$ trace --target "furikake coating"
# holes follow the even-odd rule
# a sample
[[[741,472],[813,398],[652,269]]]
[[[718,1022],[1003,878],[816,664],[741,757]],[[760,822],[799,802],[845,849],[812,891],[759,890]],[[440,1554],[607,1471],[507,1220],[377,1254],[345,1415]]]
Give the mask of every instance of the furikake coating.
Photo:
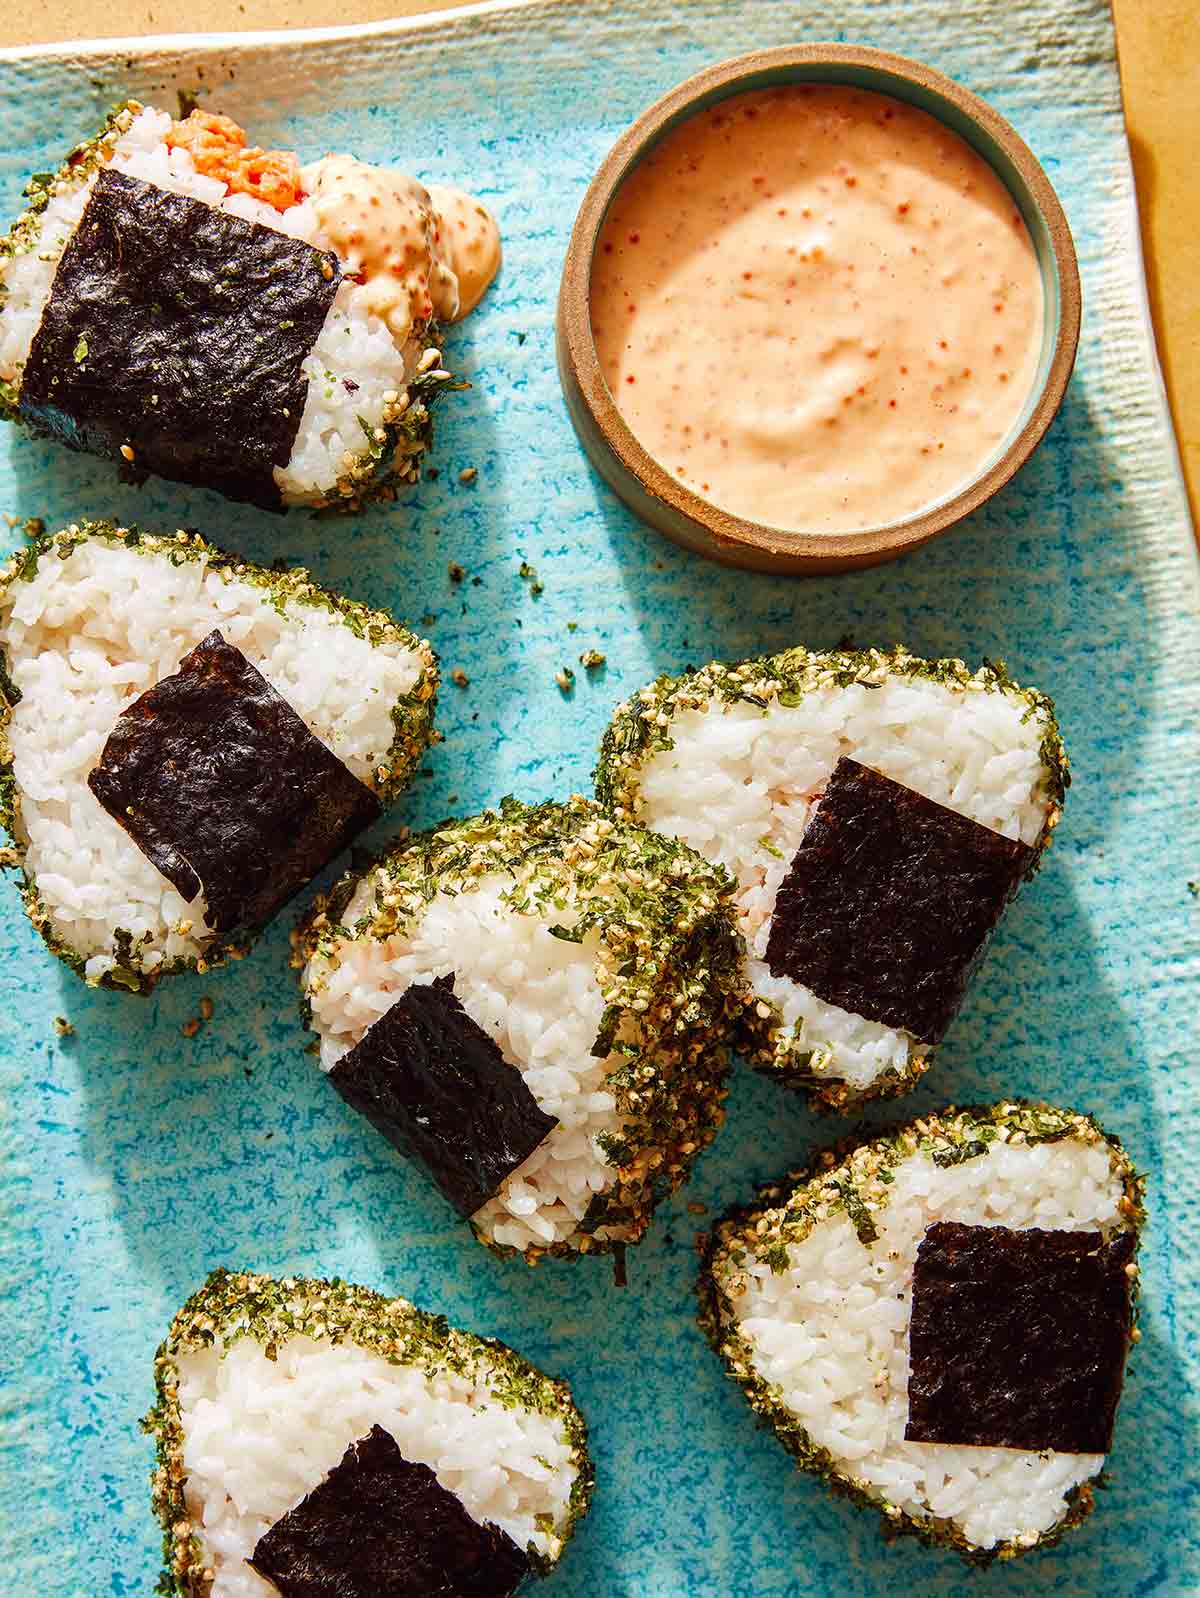
[[[221,937],[261,927],[381,813],[378,799],[308,728],[298,714],[234,645],[215,629],[181,660],[179,668],[138,697],[120,716],[87,783],[99,801],[188,902],[204,889],[210,926]]]
[[[1002,1543],[987,1552],[968,1544],[954,1523],[910,1516],[899,1505],[869,1493],[847,1477],[827,1449],[816,1442],[783,1402],[779,1388],[767,1382],[754,1367],[752,1347],[740,1333],[733,1305],[747,1287],[740,1269],[751,1259],[766,1263],[773,1272],[787,1269],[787,1245],[802,1242],[817,1225],[844,1211],[864,1246],[878,1237],[875,1218],[888,1207],[897,1168],[918,1153],[927,1154],[938,1167],[949,1167],[986,1156],[996,1142],[1033,1146],[1068,1139],[1106,1148],[1111,1169],[1122,1185],[1118,1223],[1092,1237],[1107,1242],[1129,1235],[1136,1240],[1145,1221],[1144,1178],[1137,1173],[1120,1143],[1088,1116],[1037,1102],[1007,1101],[928,1116],[862,1143],[844,1142],[815,1157],[811,1165],[762,1187],[752,1205],[733,1209],[717,1222],[704,1244],[698,1285],[700,1326],[730,1377],[738,1383],[761,1424],[771,1429],[799,1468],[816,1474],[828,1489],[882,1515],[884,1536],[911,1533],[930,1545],[951,1547],[972,1563],[984,1565],[1055,1544],[1094,1508],[1094,1485],[1086,1482],[1069,1493],[1069,1513],[1034,1542]],[[1126,1263],[1132,1322],[1139,1282],[1136,1265]]]
[[[625,1228],[624,1243],[640,1239],[658,1203],[683,1182],[697,1154],[711,1142],[723,1121],[729,1023],[742,1004],[740,951],[730,909],[733,884],[724,871],[675,841],[614,821],[588,800],[576,795],[566,802],[529,806],[508,797],[497,809],[417,835],[382,856],[368,874],[348,873],[296,932],[295,966],[319,957],[336,963],[338,940],[355,936],[385,937],[412,929],[439,891],[467,893],[483,875],[498,871],[513,879],[508,901],[515,913],[572,907],[580,913],[569,936],[573,942],[596,928],[601,936],[597,972],[605,1007],[593,1054],[617,1058],[604,1083],[627,1122],[620,1134],[605,1140],[605,1152],[615,1171],[612,1185],[595,1196],[574,1240],[524,1252],[530,1263],[546,1253],[606,1252],[623,1245],[593,1236],[598,1227]],[[351,927],[342,918],[365,874],[376,884],[373,910]]]
[[[462,1217],[468,1218],[496,1193],[505,1178],[525,1160],[558,1122],[540,1109],[519,1071],[507,1062],[493,1039],[466,1014],[454,993],[453,976],[409,987],[329,1073],[329,1080],[343,1098],[368,1119],[399,1150],[423,1168]]]
[[[374,647],[397,642],[414,652],[423,667],[418,682],[391,707],[393,738],[372,772],[371,788],[384,805],[392,803],[408,786],[419,761],[434,737],[433,719],[438,685],[437,658],[428,642],[412,633],[390,615],[319,586],[305,568],[273,569],[254,565],[206,541],[199,533],[182,530],[163,535],[104,521],[82,521],[53,534],[39,534],[0,569],[0,607],[11,598],[14,587],[33,579],[44,560],[69,561],[76,550],[90,541],[119,545],[173,565],[201,561],[226,582],[242,582],[259,589],[280,614],[311,609],[335,614],[354,634]],[[26,841],[21,819],[22,796],[15,777],[9,725],[18,699],[0,646],[0,821],[10,840],[0,865],[20,872],[19,886],[28,918],[51,951],[83,978],[86,957],[61,939],[25,865]],[[139,968],[132,934],[118,929],[114,937],[115,965],[99,985],[146,994],[164,977],[186,969],[207,970],[246,953],[249,941],[244,934],[232,940],[216,939],[199,957],[162,965],[152,973]]]
[[[99,172],[81,221],[65,248],[22,378],[19,410],[27,425],[75,449],[127,463],[131,474],[160,476],[217,490],[228,497],[280,512],[284,507],[272,470],[287,465],[303,413],[308,383],[300,367],[315,343],[341,281],[337,257],[277,231],[113,170]]]
[[[274,1278],[218,1269],[180,1309],[155,1356],[156,1403],[141,1425],[156,1441],[156,1462],[152,1477],[152,1507],[162,1526],[164,1568],[156,1590],[165,1598],[208,1598],[211,1578],[200,1537],[186,1505],[178,1360],[183,1354],[249,1336],[270,1353],[291,1336],[305,1336],[355,1344],[396,1364],[415,1367],[434,1380],[442,1370],[471,1376],[488,1397],[507,1407],[521,1406],[559,1421],[572,1448],[577,1472],[570,1495],[568,1520],[554,1540],[549,1561],[528,1550],[529,1564],[542,1574],[556,1560],[591,1501],[593,1478],[584,1419],[574,1404],[567,1383],[547,1376],[503,1343],[452,1328],[443,1317],[426,1314],[402,1298],[391,1298],[338,1279]]]
[[[1022,688],[1009,676],[1002,662],[987,662],[974,672],[960,659],[923,659],[904,648],[814,651],[799,645],[778,654],[731,663],[717,662],[674,676],[664,674],[617,706],[603,738],[594,775],[596,798],[613,816],[626,821],[642,820],[641,769],[654,754],[674,748],[672,722],[681,711],[705,712],[723,705],[747,705],[767,714],[772,706],[796,707],[816,688],[873,687],[891,678],[937,682],[973,693],[1003,692],[1026,703],[1025,719],[1039,724],[1046,819],[1026,864],[1026,877],[1034,875],[1060,817],[1071,774],[1050,697],[1038,690]],[[866,1099],[907,1094],[928,1068],[930,1048],[916,1042],[902,1071],[889,1066],[864,1092],[826,1074],[829,1060],[799,1044],[784,1023],[778,1005],[747,988],[738,1042],[755,1067],[785,1084],[806,1090],[818,1108],[848,1112]]]
[[[777,895],[766,958],[772,973],[799,981],[829,1003],[909,1033],[925,1044],[939,1043],[956,1012],[989,939],[1031,862],[1032,850],[844,756],[833,771]]]
[[[508,1598],[531,1568],[526,1554],[501,1527],[476,1522],[453,1493],[442,1487],[431,1468],[405,1459],[391,1434],[376,1424],[366,1436],[353,1443],[327,1477],[261,1536],[248,1563],[287,1598],[383,1598],[392,1593],[433,1598]]]

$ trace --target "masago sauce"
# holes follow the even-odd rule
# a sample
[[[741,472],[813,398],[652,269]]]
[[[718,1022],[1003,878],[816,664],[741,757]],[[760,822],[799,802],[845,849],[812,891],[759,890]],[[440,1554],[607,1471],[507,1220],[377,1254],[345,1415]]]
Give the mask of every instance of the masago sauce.
[[[834,533],[864,529],[911,515],[965,487],[997,452],[1022,412],[1037,369],[1043,327],[1043,281],[1029,234],[1007,188],[965,141],[933,117],[892,98],[839,85],[792,85],[734,96],[682,123],[649,152],[620,187],[597,242],[590,291],[592,328],[602,370],[621,415],[647,451],[687,487],[732,514],[785,529]]]

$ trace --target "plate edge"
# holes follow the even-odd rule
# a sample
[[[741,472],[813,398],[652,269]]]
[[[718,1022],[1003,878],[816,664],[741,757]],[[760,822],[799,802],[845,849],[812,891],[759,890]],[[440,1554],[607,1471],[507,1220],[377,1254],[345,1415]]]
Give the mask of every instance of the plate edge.
[[[149,58],[170,53],[190,55],[381,37],[401,37],[424,31],[433,31],[449,22],[533,9],[570,9],[570,0],[474,0],[470,3],[407,16],[346,25],[219,32],[171,33],[86,39],[0,48],[0,66],[30,62],[72,62],[113,56]]]

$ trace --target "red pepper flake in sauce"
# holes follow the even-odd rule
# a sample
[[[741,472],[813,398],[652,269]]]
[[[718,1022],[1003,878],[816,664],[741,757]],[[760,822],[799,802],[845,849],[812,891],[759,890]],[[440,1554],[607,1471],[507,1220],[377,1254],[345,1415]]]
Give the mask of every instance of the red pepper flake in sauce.
[[[916,511],[970,480],[1014,425],[1035,374],[1041,335],[1042,295],[1037,256],[1001,182],[967,143],[917,108],[845,85],[792,85],[739,96],[674,128],[630,173],[598,241],[591,286],[593,332],[602,368],[624,418],[649,452],[728,511],[781,526],[834,532],[855,529]],[[909,369],[923,371],[932,338],[935,349],[955,354],[952,405],[926,385],[910,386]],[[988,306],[1007,312],[1008,354],[997,349]],[[878,401],[866,391],[876,380],[883,385]]]
[[[305,169],[303,176],[322,231],[344,264],[346,275],[359,283],[358,304],[384,321],[399,341],[430,320],[453,321],[467,314],[478,302],[500,266],[500,238],[494,219],[476,199],[452,189],[427,189],[414,178],[398,171],[369,165],[346,155],[329,155]]]

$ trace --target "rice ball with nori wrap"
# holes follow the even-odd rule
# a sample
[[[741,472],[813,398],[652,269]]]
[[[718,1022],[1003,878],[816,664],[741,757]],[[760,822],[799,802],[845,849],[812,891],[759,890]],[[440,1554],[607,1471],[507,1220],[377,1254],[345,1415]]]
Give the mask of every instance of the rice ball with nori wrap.
[[[1084,1115],[1039,1104],[1005,1103],[983,1109],[946,1112],[819,1161],[760,1192],[757,1203],[720,1221],[709,1240],[700,1284],[702,1325],[730,1374],[800,1466],[883,1515],[888,1529],[909,1531],[982,1562],[1055,1541],[1093,1508],[1093,1484],[1106,1462],[1133,1324],[1143,1184],[1118,1143]]]
[[[739,959],[728,876],[679,844],[612,821],[586,800],[530,807],[513,800],[470,820],[454,822],[397,846],[362,876],[350,875],[299,929],[297,955],[312,1026],[320,1037],[320,1063],[335,1088],[429,1176],[485,1243],[527,1256],[609,1250],[639,1240],[659,1199],[677,1187],[721,1123],[727,1019],[738,1003]]]
[[[232,119],[198,108],[182,119],[131,100],[114,111],[98,135],[74,149],[57,172],[30,180],[27,207],[0,246],[0,411],[72,448],[113,459],[125,477],[164,476],[279,512],[295,504],[348,510],[374,498],[395,498],[395,481],[414,483],[430,436],[430,406],[453,379],[442,363],[440,326],[469,312],[499,265],[499,233],[486,208],[455,189],[429,189],[404,174],[331,153],[304,167],[293,152],[255,148]]]
[[[12,839],[9,864],[20,865],[27,913],[52,950],[89,982],[145,992],[164,975],[243,952],[254,932],[403,790],[431,737],[438,672],[431,648],[386,614],[322,589],[302,570],[266,570],[220,552],[195,533],[153,534],[86,522],[37,541],[10,561],[0,578],[0,763],[0,815]]]
[[[604,739],[596,775],[597,796],[612,813],[679,838],[736,876],[739,925],[746,941],[749,992],[742,1042],[756,1065],[786,1083],[806,1088],[822,1108],[847,1109],[865,1098],[906,1092],[919,1078],[955,1013],[995,926],[1021,881],[1033,874],[1060,814],[1069,775],[1051,703],[1043,693],[1017,686],[998,665],[971,671],[959,660],[921,660],[902,649],[816,652],[797,647],[776,656],[660,678],[618,707]]]
[[[217,1271],[179,1311],[155,1357],[156,1404],[143,1424],[158,1442],[152,1505],[162,1525],[165,1568],[159,1590],[179,1598],[375,1598],[393,1592],[504,1597],[529,1575],[545,1575],[557,1562],[592,1494],[585,1424],[565,1382],[546,1376],[502,1343],[455,1329],[407,1302],[342,1282]]]

